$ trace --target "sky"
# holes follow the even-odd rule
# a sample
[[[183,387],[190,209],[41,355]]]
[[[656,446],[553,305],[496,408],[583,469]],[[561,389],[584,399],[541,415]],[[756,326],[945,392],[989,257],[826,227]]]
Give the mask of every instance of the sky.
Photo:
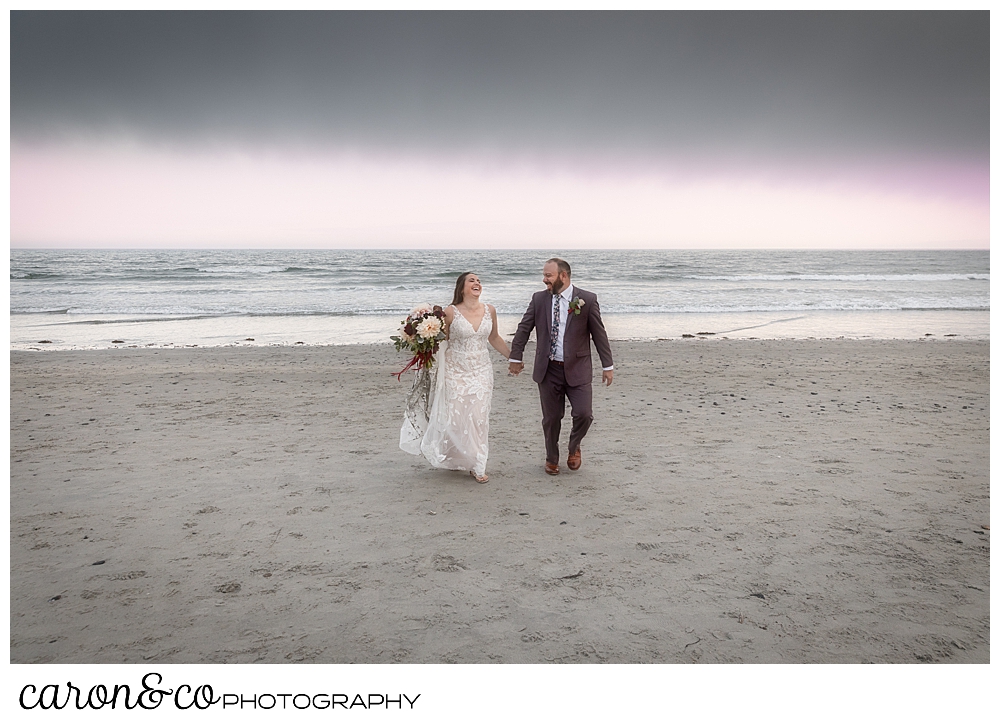
[[[11,246],[17,248],[943,248],[989,248],[989,17],[987,12],[58,12],[11,12]]]

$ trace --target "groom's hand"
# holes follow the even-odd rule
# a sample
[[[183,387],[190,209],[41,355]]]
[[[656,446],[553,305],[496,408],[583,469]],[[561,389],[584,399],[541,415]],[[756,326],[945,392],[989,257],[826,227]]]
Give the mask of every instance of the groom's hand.
[[[509,362],[509,374],[516,376],[520,374],[524,367],[524,362]]]
[[[610,386],[612,383],[614,374],[614,370],[604,370],[602,373],[602,381],[606,386]]]

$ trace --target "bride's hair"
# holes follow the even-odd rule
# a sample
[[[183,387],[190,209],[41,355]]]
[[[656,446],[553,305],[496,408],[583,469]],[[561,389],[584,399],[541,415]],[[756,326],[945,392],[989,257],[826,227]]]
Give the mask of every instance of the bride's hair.
[[[464,285],[466,280],[469,275],[474,273],[470,271],[461,274],[457,279],[455,291],[453,299],[451,303],[454,307],[460,304],[464,301]]]

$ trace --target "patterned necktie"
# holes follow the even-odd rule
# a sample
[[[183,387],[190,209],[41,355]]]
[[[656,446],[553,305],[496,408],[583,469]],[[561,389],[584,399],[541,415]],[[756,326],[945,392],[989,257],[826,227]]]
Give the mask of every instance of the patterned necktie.
[[[553,295],[553,320],[550,338],[550,360],[556,360],[556,355],[560,324],[560,311],[561,303],[559,295]]]

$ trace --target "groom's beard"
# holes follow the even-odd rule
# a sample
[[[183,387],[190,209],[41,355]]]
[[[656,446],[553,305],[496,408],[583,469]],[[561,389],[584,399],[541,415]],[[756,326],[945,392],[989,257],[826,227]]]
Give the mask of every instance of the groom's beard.
[[[549,291],[554,295],[559,294],[565,287],[561,279],[555,279],[549,286]]]

